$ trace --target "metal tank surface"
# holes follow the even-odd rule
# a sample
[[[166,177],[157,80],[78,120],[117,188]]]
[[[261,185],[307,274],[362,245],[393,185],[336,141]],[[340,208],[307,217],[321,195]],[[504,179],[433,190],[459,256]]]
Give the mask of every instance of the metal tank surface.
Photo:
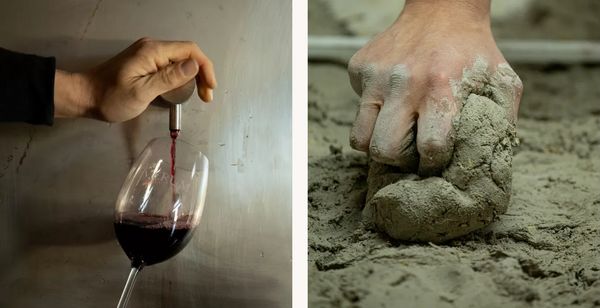
[[[219,84],[211,104],[202,104],[196,94],[183,108],[181,138],[201,147],[210,160],[210,178],[204,215],[192,241],[183,252],[168,261],[143,269],[128,307],[286,307],[291,305],[292,268],[291,197],[291,78],[291,1],[270,0],[182,1],[124,1],[118,0],[72,1],[2,0],[0,12],[0,47],[57,58],[57,67],[73,71],[89,68],[114,55],[141,37],[148,36],[157,39],[195,41],[214,62]],[[152,138],[168,135],[168,109],[152,106],[137,118],[121,124],[109,124],[93,120],[56,120],[53,127],[0,123],[0,307],[115,307],[129,268],[129,261],[115,239],[112,221],[115,200],[131,164],[137,155]]]

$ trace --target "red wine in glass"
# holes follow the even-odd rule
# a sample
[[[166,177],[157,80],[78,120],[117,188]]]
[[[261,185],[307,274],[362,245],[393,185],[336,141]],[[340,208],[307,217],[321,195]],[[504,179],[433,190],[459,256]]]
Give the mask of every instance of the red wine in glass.
[[[116,235],[120,245],[132,262],[132,266],[139,267],[147,266],[162,262],[172,257],[182,250],[191,238],[193,227],[191,224],[192,218],[188,216],[177,217],[178,221],[173,221],[172,217],[135,213],[127,214],[123,213],[120,220],[114,223]]]
[[[165,261],[179,253],[191,239],[194,229],[198,226],[204,205],[208,176],[208,160],[197,147],[181,140],[176,144],[179,131],[171,131],[170,138],[158,138],[151,141],[137,158],[129,173],[117,198],[114,225],[118,241],[131,262],[131,268],[117,307],[125,308],[132,292],[134,283],[140,270],[146,266]]]

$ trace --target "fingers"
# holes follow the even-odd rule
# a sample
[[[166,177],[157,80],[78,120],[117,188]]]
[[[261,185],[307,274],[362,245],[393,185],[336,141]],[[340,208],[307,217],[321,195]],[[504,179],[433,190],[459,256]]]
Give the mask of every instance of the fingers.
[[[405,171],[415,171],[424,176],[439,175],[450,162],[453,152],[453,121],[460,110],[462,101],[470,94],[485,95],[504,107],[510,121],[515,122],[522,93],[522,83],[508,64],[499,64],[495,71],[490,72],[488,63],[483,59],[478,59],[470,69],[459,69],[433,63],[412,66],[410,75],[405,65],[395,65],[389,70],[362,63],[355,55],[351,61],[348,70],[352,87],[361,97],[361,103],[351,131],[350,143],[353,148],[362,151],[368,151],[374,161],[400,167]],[[464,75],[459,79],[461,71]]]
[[[361,100],[356,118],[353,124],[350,135],[350,143],[351,147],[359,151],[368,152],[371,139],[378,115],[383,102],[372,98],[361,99]]]
[[[367,65],[363,66],[357,64],[351,60],[348,69],[349,77],[353,88],[357,94],[361,96],[361,101],[359,105],[359,109],[351,130],[350,139],[350,143],[351,147],[359,151],[368,152],[373,132],[379,112],[383,104],[382,95],[376,90],[378,86],[375,67]]]
[[[404,101],[408,93],[408,73],[404,65],[396,65],[386,72],[378,71],[374,65],[360,65],[355,61],[351,61],[348,71],[353,89],[362,96],[357,115],[350,134],[350,144],[356,150],[368,152],[375,161],[408,169],[416,169],[416,163],[418,159],[414,142],[415,114],[410,106],[406,105]]]
[[[175,63],[184,61],[188,59],[193,59],[198,67],[196,81],[200,97],[203,101],[208,102],[212,100],[212,91],[217,87],[217,82],[214,71],[213,63],[194,42],[186,41],[154,41],[150,39],[144,38],[135,43],[140,45],[140,52],[150,55],[154,60],[159,68],[171,63]]]
[[[401,167],[407,171],[416,169],[418,160],[418,156],[415,145],[416,127],[415,122],[416,118],[415,105],[407,104],[407,98],[409,94],[409,74],[405,65],[396,65],[389,70],[387,81],[378,85],[384,94],[384,101],[381,110],[378,114],[369,147],[369,151],[373,159],[378,162]],[[373,92],[373,89],[365,89],[365,93]],[[380,78],[374,78],[375,81]]]
[[[189,58],[195,59],[200,68],[200,73],[197,79],[198,93],[203,101],[208,102],[212,100],[212,91],[217,85],[214,69],[212,61],[208,58],[196,44],[192,42],[160,42],[159,48],[161,53],[167,55],[169,59],[174,62]]]
[[[198,94],[203,101],[206,102],[211,102],[213,99],[213,89],[206,87],[202,87],[198,86]],[[197,85],[199,84],[197,81]]]
[[[415,169],[418,159],[415,146],[416,125],[415,124],[416,115],[410,107],[402,100],[390,100],[385,101],[378,115],[370,143],[369,151],[373,159],[378,162],[401,167],[407,171]]]
[[[206,77],[202,77],[204,78],[197,78],[196,80],[198,88],[199,89],[198,94],[199,94],[201,99],[205,102],[211,102],[213,99],[213,89],[216,88],[216,81],[213,82],[214,86],[209,85],[207,86],[204,81]],[[207,71],[205,67],[203,67],[203,76],[205,76]],[[212,71],[212,66],[210,70]]]
[[[419,110],[417,142],[417,148],[419,155],[419,174],[425,176],[438,175],[448,164],[452,156],[453,151],[452,128],[452,122],[458,111],[458,108],[450,92],[449,88],[444,89],[442,88],[433,92],[431,98],[422,104]],[[439,95],[440,92],[444,94]]]
[[[194,59],[202,69],[202,76],[208,87],[215,88],[217,84],[212,62],[194,42],[188,41],[158,41],[158,52],[167,57],[170,61],[175,62],[181,61],[190,58]]]
[[[155,97],[174,89],[182,86],[192,79],[198,73],[199,69],[198,65],[195,60],[191,59],[186,60],[171,64],[163,68],[157,72],[151,75],[148,75],[146,83],[148,86],[148,90],[149,94]]]

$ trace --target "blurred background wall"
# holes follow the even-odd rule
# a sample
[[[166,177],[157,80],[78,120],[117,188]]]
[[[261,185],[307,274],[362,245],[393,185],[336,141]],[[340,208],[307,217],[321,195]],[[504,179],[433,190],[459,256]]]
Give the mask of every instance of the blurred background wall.
[[[596,40],[600,39],[600,19],[596,17],[600,9],[600,2],[592,0],[573,0],[569,1],[551,0],[503,0],[499,1],[491,1],[491,15],[492,29],[496,39],[563,39]],[[308,0],[309,35],[341,35],[372,36],[384,30],[395,21],[404,5],[405,0]]]
[[[281,307],[291,304],[291,1],[264,0],[246,1],[225,0],[187,1],[126,1],[110,0],[88,1],[15,1],[2,0],[0,12],[0,46],[12,50],[56,57],[59,69],[76,70],[88,68],[112,56],[142,36],[168,40],[194,40],[214,62],[219,85],[213,104],[202,104],[196,96],[184,106],[182,139],[201,146],[211,162],[207,203],[202,221],[190,245],[175,258],[143,270],[135,288],[129,307]],[[92,120],[57,120],[52,128],[23,124],[0,124],[0,307],[115,307],[126,278],[129,262],[113,235],[112,218],[115,199],[133,160],[152,137],[167,136],[168,110],[152,106],[139,117],[123,124],[108,124]]]

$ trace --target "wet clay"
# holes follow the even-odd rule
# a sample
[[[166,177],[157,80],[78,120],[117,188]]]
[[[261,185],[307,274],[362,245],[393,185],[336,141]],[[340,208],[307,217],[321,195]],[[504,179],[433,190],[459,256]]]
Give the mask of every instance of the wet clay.
[[[454,154],[449,165],[440,177],[421,178],[413,174],[396,173],[394,169],[372,161],[369,173],[369,196],[363,215],[367,225],[373,225],[393,238],[403,240],[439,242],[464,235],[489,224],[499,215],[506,212],[510,200],[512,149],[511,142],[514,138],[514,129],[507,119],[503,108],[488,98],[471,93],[454,125],[456,133]]]
[[[487,62],[478,56],[471,67],[463,69],[462,78],[449,81],[455,98],[459,103],[460,112],[453,122],[453,150],[450,162],[439,176],[423,178],[409,172],[419,166],[418,158],[413,162],[414,166],[402,169],[374,162],[370,163],[366,204],[363,215],[365,225],[384,232],[394,239],[413,241],[441,242],[464,235],[488,225],[507,210],[511,193],[511,178],[512,146],[516,138],[514,124],[514,102],[522,83],[508,64],[501,64],[493,68],[491,74]],[[417,154],[414,141],[409,147]]]

